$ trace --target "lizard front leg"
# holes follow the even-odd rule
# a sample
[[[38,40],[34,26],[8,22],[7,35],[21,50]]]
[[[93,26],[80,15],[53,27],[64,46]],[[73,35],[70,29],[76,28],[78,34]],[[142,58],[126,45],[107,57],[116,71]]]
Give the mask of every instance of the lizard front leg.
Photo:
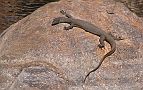
[[[67,17],[68,18],[72,18],[72,16],[71,15],[66,13],[66,11],[62,10],[59,12],[61,13]]]
[[[105,36],[103,35],[101,36],[100,37],[99,42],[101,43],[97,46],[100,48],[104,48],[105,44],[104,42],[105,40]]]
[[[73,28],[75,26],[72,22],[72,24],[69,25],[71,26],[64,27],[64,30],[68,30]]]

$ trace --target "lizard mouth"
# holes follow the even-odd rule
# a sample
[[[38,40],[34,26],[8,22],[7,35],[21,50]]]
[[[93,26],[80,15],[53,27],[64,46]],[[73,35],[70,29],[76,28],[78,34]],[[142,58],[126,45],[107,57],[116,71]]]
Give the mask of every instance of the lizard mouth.
[[[52,23],[51,25],[54,26],[56,24]]]

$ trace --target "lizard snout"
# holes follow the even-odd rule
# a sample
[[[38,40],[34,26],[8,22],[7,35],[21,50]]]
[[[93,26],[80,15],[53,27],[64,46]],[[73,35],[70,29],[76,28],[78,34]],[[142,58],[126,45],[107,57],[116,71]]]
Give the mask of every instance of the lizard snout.
[[[56,24],[52,23],[51,25],[54,26]]]
[[[53,26],[57,24],[53,21],[51,25]]]
[[[53,26],[59,24],[60,20],[60,18],[57,18],[53,19],[53,21],[51,25]]]

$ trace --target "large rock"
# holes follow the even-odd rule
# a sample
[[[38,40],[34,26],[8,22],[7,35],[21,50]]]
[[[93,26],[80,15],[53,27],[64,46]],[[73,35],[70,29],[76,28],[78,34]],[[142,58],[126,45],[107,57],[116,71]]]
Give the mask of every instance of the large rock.
[[[12,25],[0,39],[0,90],[143,90],[143,56],[143,21],[138,17],[134,14],[129,11],[123,4],[117,2],[116,8],[113,10],[114,14],[110,14],[109,12],[112,12],[112,9],[114,2],[109,0],[62,0],[59,2],[51,3],[44,6],[40,8],[30,15],[18,22]],[[117,42],[117,49],[115,53],[106,59],[100,68],[89,76],[85,84],[82,82],[86,74],[91,70],[97,66],[101,58],[110,50],[110,46],[106,42],[105,49],[98,49],[99,37],[92,34],[88,33],[83,30],[78,28],[74,28],[68,31],[63,30],[63,27],[68,25],[66,24],[60,24],[56,26],[51,26],[52,20],[56,17],[63,16],[58,12],[62,9],[70,13],[74,17],[80,19],[85,20],[94,24],[105,31],[110,32],[117,36],[124,38],[125,39]]]

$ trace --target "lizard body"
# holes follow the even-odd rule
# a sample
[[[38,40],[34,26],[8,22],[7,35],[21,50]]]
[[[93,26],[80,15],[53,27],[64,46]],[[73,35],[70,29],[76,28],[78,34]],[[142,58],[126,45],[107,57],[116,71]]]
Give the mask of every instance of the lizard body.
[[[71,25],[67,27],[64,27],[65,30],[68,30],[74,28],[72,27],[77,27],[82,29],[88,32],[98,36],[101,38],[99,40],[100,44],[98,46],[101,48],[103,48],[105,45],[104,41],[108,42],[110,44],[111,48],[111,50],[106,54],[105,54],[99,63],[99,65],[94,69],[89,72],[85,77],[84,81],[84,83],[86,79],[90,74],[91,73],[97,70],[101,65],[105,58],[109,56],[115,52],[116,48],[116,44],[114,38],[110,35],[104,31],[92,24],[86,21],[78,19],[74,19],[71,15],[67,14],[65,11],[61,10],[60,12],[67,17],[58,17],[54,19],[53,18],[52,26],[56,25],[60,23],[67,23]]]

